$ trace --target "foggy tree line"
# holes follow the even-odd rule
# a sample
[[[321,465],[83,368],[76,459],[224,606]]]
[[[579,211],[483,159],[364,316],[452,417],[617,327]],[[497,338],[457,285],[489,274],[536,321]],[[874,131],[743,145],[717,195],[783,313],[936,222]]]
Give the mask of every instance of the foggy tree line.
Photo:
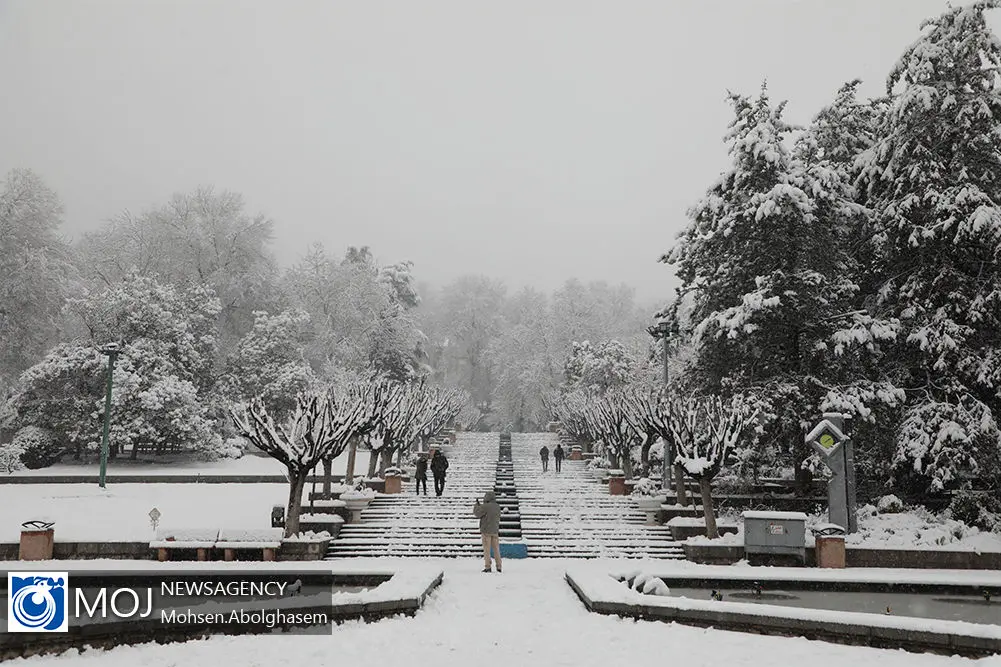
[[[165,203],[140,213],[124,212],[71,243],[61,235],[62,208],[56,193],[36,173],[15,169],[0,184],[0,388],[4,399],[0,425],[9,437],[14,432],[34,464],[42,465],[67,449],[78,459],[96,451],[100,442],[107,360],[98,349],[109,341],[123,344],[115,369],[111,432],[112,456],[185,452],[208,456],[237,455],[241,445],[226,415],[231,406],[259,398],[273,416],[293,416],[298,394],[376,374],[400,382],[424,381],[469,392],[479,428],[539,429],[547,420],[541,397],[562,381],[572,342],[607,346],[614,338],[626,363],[644,366],[646,341],[638,335],[647,316],[636,306],[630,288],[571,280],[550,295],[529,288],[510,295],[502,282],[476,276],[462,277],[438,290],[419,285],[411,262],[380,263],[370,247],[348,247],[341,255],[314,243],[292,266],[280,266],[270,248],[278,223],[247,211],[239,194],[205,187],[170,197]]]

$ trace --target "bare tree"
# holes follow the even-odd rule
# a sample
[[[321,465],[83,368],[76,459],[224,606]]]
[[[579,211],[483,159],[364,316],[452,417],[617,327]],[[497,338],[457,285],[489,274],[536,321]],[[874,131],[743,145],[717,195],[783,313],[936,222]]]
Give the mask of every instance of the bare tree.
[[[231,411],[231,416],[239,433],[257,447],[286,466],[290,486],[286,516],[285,537],[298,533],[303,491],[308,476],[321,460],[337,458],[352,439],[373,429],[377,418],[376,408],[380,387],[373,385],[366,391],[338,397],[323,393],[305,394],[299,397],[295,411],[285,424],[276,424],[262,403],[256,399],[243,409]]]
[[[719,536],[715,518],[711,494],[711,483],[723,466],[745,428],[757,417],[757,412],[750,414],[748,409],[737,399],[727,404],[718,396],[701,397],[693,395],[686,397],[677,397],[669,401],[670,418],[669,423],[674,440],[678,448],[678,461],[688,475],[699,482],[703,505],[707,537],[714,539]]]

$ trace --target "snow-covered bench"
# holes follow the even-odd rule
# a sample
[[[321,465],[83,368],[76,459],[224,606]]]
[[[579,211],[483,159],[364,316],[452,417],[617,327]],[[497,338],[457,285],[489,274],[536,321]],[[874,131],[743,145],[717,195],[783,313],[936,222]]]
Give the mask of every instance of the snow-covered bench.
[[[195,529],[161,529],[157,531],[156,538],[150,543],[150,547],[157,550],[158,560],[162,562],[169,560],[171,551],[180,550],[195,550],[197,561],[207,561],[209,552],[215,545],[219,536],[219,529],[193,528]]]
[[[284,532],[282,528],[261,528],[248,530],[244,529],[223,529],[219,531],[218,538],[214,544],[215,548],[223,551],[224,561],[234,561],[237,550],[261,550],[263,561],[276,561],[276,554],[281,545]]]

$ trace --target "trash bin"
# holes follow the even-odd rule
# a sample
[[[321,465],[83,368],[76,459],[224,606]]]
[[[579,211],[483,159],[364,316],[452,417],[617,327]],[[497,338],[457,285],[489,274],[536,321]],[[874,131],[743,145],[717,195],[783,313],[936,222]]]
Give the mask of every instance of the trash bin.
[[[621,470],[610,470],[608,474],[609,495],[626,495],[625,473]]]
[[[53,560],[54,538],[53,523],[38,520],[23,522],[20,536],[19,553],[19,561]]]
[[[836,524],[820,524],[811,529],[815,536],[815,544],[816,566],[822,568],[846,568],[845,528]]]
[[[396,471],[391,471],[387,470],[385,473],[385,477],[384,494],[398,494],[402,492],[402,481],[400,473]]]
[[[285,506],[281,505],[274,505],[271,514],[271,525],[275,528],[284,528],[285,524]]]

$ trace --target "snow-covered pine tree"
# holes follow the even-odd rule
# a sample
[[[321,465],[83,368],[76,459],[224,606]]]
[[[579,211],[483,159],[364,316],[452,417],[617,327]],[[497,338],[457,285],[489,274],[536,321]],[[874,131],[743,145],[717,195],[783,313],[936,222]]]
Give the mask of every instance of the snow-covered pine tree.
[[[726,136],[734,164],[689,212],[692,222],[662,261],[676,265],[682,283],[672,316],[680,321],[677,304],[690,304],[691,333],[697,349],[689,383],[700,393],[753,396],[762,414],[761,442],[776,442],[789,449],[801,442],[801,421],[812,416],[824,394],[829,355],[823,342],[830,333],[829,319],[842,313],[854,290],[838,223],[845,207],[841,172],[823,163],[809,164],[795,158],[783,142],[794,129],[782,119],[784,103],[773,107],[764,88],[756,99],[734,94],[730,96],[736,115]]]
[[[1001,435],[997,424],[1001,415],[1001,155],[1001,89],[999,85],[1001,43],[985,22],[985,12],[999,7],[999,0],[980,0],[924,22],[922,36],[906,50],[888,77],[887,90],[893,97],[876,145],[865,155],[863,181],[874,216],[873,252],[879,283],[873,294],[876,313],[897,336],[893,362],[900,367],[895,386],[906,389],[907,405],[897,436],[893,465],[902,479],[910,477],[919,487],[934,490],[959,484],[971,474],[996,483]]]

